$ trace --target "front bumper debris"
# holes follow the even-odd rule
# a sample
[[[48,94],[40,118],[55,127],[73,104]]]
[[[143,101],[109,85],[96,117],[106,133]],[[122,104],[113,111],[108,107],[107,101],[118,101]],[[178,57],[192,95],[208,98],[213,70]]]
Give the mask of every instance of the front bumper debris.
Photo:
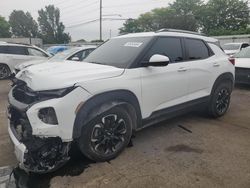
[[[32,135],[32,129],[28,119],[25,112],[18,109],[12,106],[8,107],[8,119],[9,125],[8,129],[10,137],[15,146],[15,154],[17,159],[20,163],[20,167],[25,170],[31,172],[41,173],[45,173],[53,171],[59,168],[69,160],[69,156],[68,155],[70,147],[70,142],[64,142],[58,137],[41,138],[36,136]]]

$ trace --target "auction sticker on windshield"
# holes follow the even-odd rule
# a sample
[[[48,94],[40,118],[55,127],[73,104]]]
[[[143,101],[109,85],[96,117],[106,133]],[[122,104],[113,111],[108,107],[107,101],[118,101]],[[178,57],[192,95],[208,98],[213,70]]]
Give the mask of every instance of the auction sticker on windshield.
[[[124,44],[124,46],[129,47],[137,47],[137,48],[141,46],[143,43],[139,42],[126,42],[128,43]]]

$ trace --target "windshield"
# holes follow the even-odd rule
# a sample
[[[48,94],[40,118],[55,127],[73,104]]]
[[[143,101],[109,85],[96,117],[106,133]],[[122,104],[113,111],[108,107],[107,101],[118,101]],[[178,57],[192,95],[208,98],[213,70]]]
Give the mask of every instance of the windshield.
[[[250,48],[248,47],[249,48],[245,48],[241,50],[241,51],[234,55],[235,58],[250,58]]]
[[[148,43],[151,39],[151,37],[130,37],[126,38],[115,38],[108,41],[99,47],[90,54],[85,60],[87,62],[101,64],[113,66],[120,68],[127,68],[131,62],[133,62],[135,59],[140,53]]]
[[[238,44],[234,43],[236,44],[231,43],[233,44],[226,44],[221,47],[225,50],[236,50],[240,49],[240,44]]]
[[[49,61],[55,61],[66,60],[67,57],[71,55],[72,55],[80,49],[77,48],[72,48],[68,49],[62,52],[60,52],[56,54],[49,59]]]

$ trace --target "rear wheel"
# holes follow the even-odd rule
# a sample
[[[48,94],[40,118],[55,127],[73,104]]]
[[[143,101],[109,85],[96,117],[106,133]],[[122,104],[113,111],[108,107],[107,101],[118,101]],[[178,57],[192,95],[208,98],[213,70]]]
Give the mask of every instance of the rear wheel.
[[[230,103],[231,96],[232,90],[232,88],[230,82],[224,82],[226,83],[219,84],[216,89],[215,89],[213,94],[212,94],[210,102],[208,106],[208,111],[209,115],[216,118],[219,117],[223,116],[227,111],[229,107]]]
[[[132,135],[132,122],[131,118],[127,112],[127,111],[120,107],[115,107],[103,113],[97,117],[93,119],[90,123],[83,127],[81,136],[78,142],[80,149],[84,155],[91,159],[95,161],[107,161],[112,159],[118,156],[123,149],[128,145]]]
[[[3,79],[5,79],[9,77],[11,73],[9,67],[8,66],[4,64],[0,64],[0,80]]]

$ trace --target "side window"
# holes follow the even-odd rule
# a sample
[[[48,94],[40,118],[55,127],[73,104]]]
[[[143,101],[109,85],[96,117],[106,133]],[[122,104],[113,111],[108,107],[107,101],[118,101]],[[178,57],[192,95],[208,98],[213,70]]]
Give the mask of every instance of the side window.
[[[26,47],[18,46],[8,46],[8,53],[7,51],[8,54],[23,55],[28,55],[28,52]]]
[[[250,45],[245,43],[243,44],[242,45],[241,49],[244,48],[248,47]]]
[[[188,56],[188,60],[194,60],[205,59],[209,57],[210,56],[209,51],[207,47],[203,41],[198,39],[185,39],[186,48]]]
[[[41,51],[38,50],[34,48],[28,48],[28,51],[29,55],[34,56],[47,57],[48,57],[46,54]]]
[[[0,53],[7,53],[7,46],[0,46]]]
[[[78,61],[82,61],[81,60],[82,55],[86,52],[85,51],[81,51],[76,53],[75,54],[68,58],[68,60]]]
[[[82,54],[82,59],[80,60],[84,60],[94,49],[89,49],[85,51],[85,54]]]
[[[159,37],[155,42],[144,58],[143,61],[149,61],[149,60],[153,55],[158,54],[168,56],[170,60],[170,63],[178,62],[183,60],[183,54],[182,50],[181,39],[180,38],[164,37]]]

